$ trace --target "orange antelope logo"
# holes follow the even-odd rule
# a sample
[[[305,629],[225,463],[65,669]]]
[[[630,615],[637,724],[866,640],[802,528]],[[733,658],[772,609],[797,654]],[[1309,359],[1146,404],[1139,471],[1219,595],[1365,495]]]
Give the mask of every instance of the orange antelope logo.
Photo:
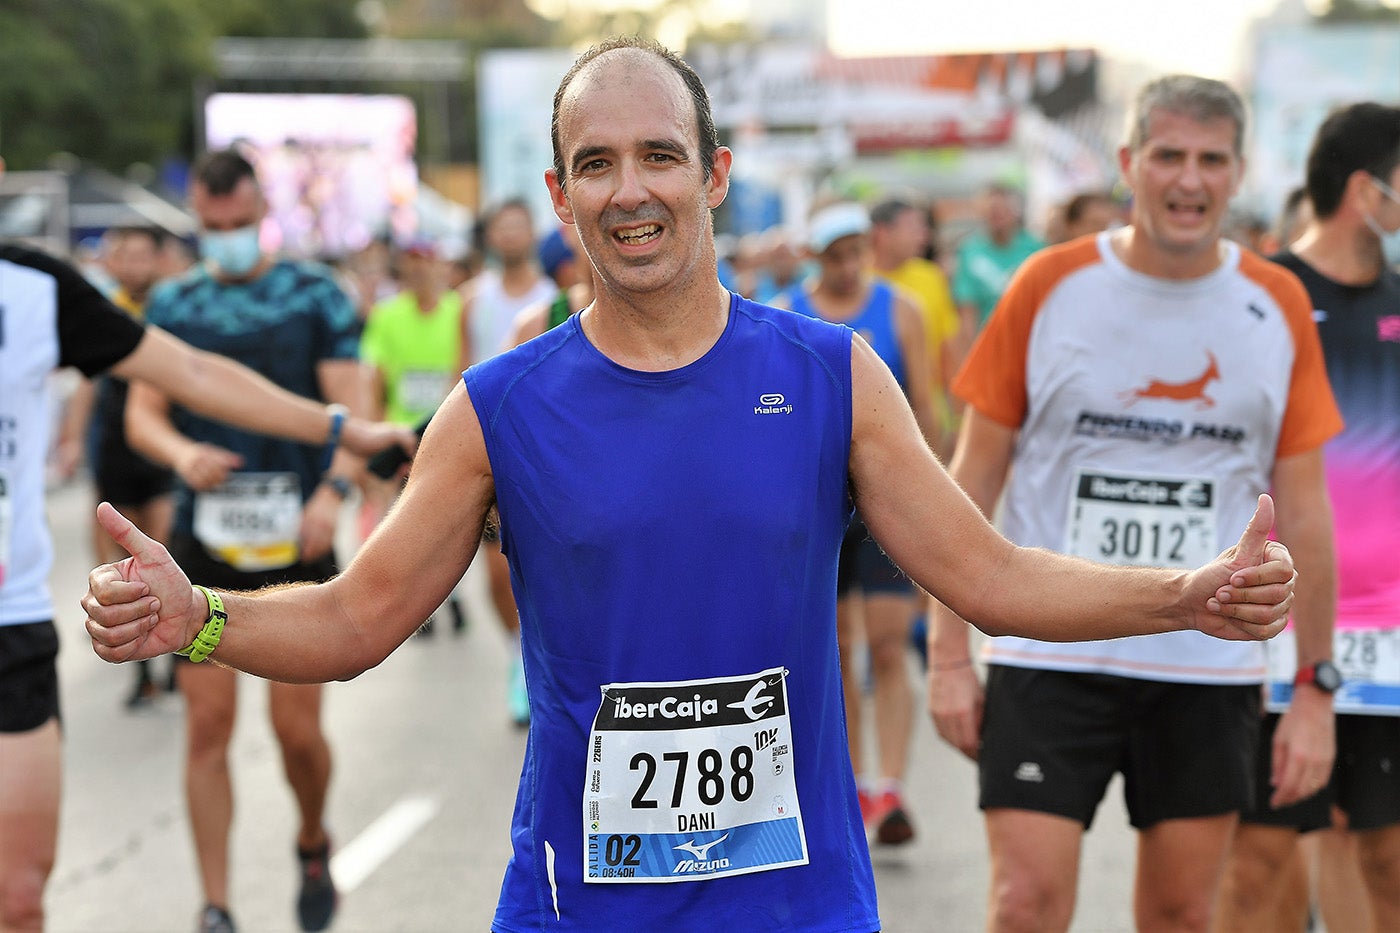
[[[1197,410],[1214,407],[1216,401],[1204,392],[1207,385],[1213,380],[1219,380],[1221,376],[1216,359],[1212,353],[1207,350],[1208,366],[1202,375],[1194,379],[1180,383],[1170,383],[1150,378],[1146,385],[1125,391],[1118,395],[1128,408],[1141,399],[1160,399],[1183,402],[1195,401]]]

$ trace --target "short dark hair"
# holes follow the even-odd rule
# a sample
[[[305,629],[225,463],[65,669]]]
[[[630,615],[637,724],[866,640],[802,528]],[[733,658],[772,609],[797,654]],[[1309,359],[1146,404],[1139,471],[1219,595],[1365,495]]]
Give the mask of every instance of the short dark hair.
[[[590,63],[608,52],[625,49],[635,49],[653,54],[670,66],[682,79],[694,104],[701,163],[706,180],[712,175],[715,154],[719,144],[708,95],[701,79],[691,66],[672,51],[651,38],[638,36],[614,36],[592,46],[577,59],[562,79],[554,95],[551,125],[554,171],[561,189],[565,186],[567,176],[560,140],[560,108],[567,89],[576,76]]]
[[[1228,85],[1218,80],[1183,74],[1173,74],[1158,78],[1144,85],[1140,90],[1129,118],[1127,146],[1137,152],[1147,140],[1150,117],[1156,109],[1185,115],[1200,123],[1219,118],[1228,119],[1234,123],[1234,154],[1242,154],[1246,119],[1245,105],[1239,95]]]
[[[1297,236],[1299,225],[1298,221],[1305,205],[1309,204],[1309,196],[1306,186],[1299,186],[1290,190],[1286,196],[1274,225],[1272,232],[1281,247],[1287,247]]]
[[[166,238],[166,232],[157,226],[134,225],[117,225],[110,228],[106,233],[114,240],[122,240],[134,237],[143,237],[148,239],[154,248],[158,250],[162,247]]]
[[[1316,218],[1325,219],[1335,214],[1340,207],[1348,180],[1357,171],[1363,171],[1386,182],[1400,163],[1400,108],[1372,102],[1361,102],[1333,111],[1324,121],[1317,132],[1306,163],[1306,187]]]
[[[525,198],[520,196],[512,196],[489,207],[481,214],[481,224],[483,231],[488,228],[504,213],[510,210],[518,210],[522,212],[533,222],[533,212],[531,206]]]
[[[891,197],[878,202],[869,212],[872,226],[887,226],[894,223],[906,212],[919,210],[918,206],[906,199],[898,197]]]
[[[250,178],[257,185],[256,171],[253,166],[244,156],[234,149],[219,149],[205,152],[196,162],[192,170],[192,178],[204,187],[210,195],[222,197],[231,193],[244,178]]]
[[[1111,194],[1101,191],[1088,191],[1074,195],[1066,204],[1064,208],[1064,219],[1066,223],[1073,224],[1078,223],[1088,211],[1092,207],[1097,204],[1105,204],[1111,206],[1117,206]]]

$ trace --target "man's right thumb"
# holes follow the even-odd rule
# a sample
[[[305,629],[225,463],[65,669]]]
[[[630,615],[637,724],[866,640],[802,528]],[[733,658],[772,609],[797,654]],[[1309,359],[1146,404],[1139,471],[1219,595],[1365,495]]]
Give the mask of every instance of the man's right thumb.
[[[108,502],[102,502],[97,509],[97,519],[102,528],[124,549],[133,556],[140,557],[148,553],[156,543],[145,534]]]

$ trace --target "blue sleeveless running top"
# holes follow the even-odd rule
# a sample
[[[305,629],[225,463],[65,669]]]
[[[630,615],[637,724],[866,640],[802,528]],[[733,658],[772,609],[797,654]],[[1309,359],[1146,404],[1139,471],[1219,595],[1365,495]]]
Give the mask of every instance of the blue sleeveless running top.
[[[854,318],[841,322],[860,334],[891,370],[901,388],[907,390],[905,363],[894,323],[894,289],[884,281],[872,281],[869,299]],[[821,317],[804,288],[799,285],[788,292],[793,310],[814,318]]]
[[[674,371],[631,371],[607,359],[584,337],[578,314],[545,335],[467,370],[463,377],[485,435],[521,626],[532,720],[512,826],[513,854],[505,875],[493,930],[870,931],[879,929],[874,882],[848,756],[834,621],[838,549],[851,511],[847,468],[851,436],[850,330],[733,296],[725,333],[701,359]]]

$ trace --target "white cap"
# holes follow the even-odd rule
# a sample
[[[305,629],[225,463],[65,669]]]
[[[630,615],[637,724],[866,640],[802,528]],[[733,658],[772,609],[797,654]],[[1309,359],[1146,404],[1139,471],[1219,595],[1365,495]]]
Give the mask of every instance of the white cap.
[[[871,226],[869,214],[863,206],[849,201],[830,205],[818,211],[812,216],[808,230],[807,245],[814,254],[821,254],[835,241],[847,236],[869,233]]]

